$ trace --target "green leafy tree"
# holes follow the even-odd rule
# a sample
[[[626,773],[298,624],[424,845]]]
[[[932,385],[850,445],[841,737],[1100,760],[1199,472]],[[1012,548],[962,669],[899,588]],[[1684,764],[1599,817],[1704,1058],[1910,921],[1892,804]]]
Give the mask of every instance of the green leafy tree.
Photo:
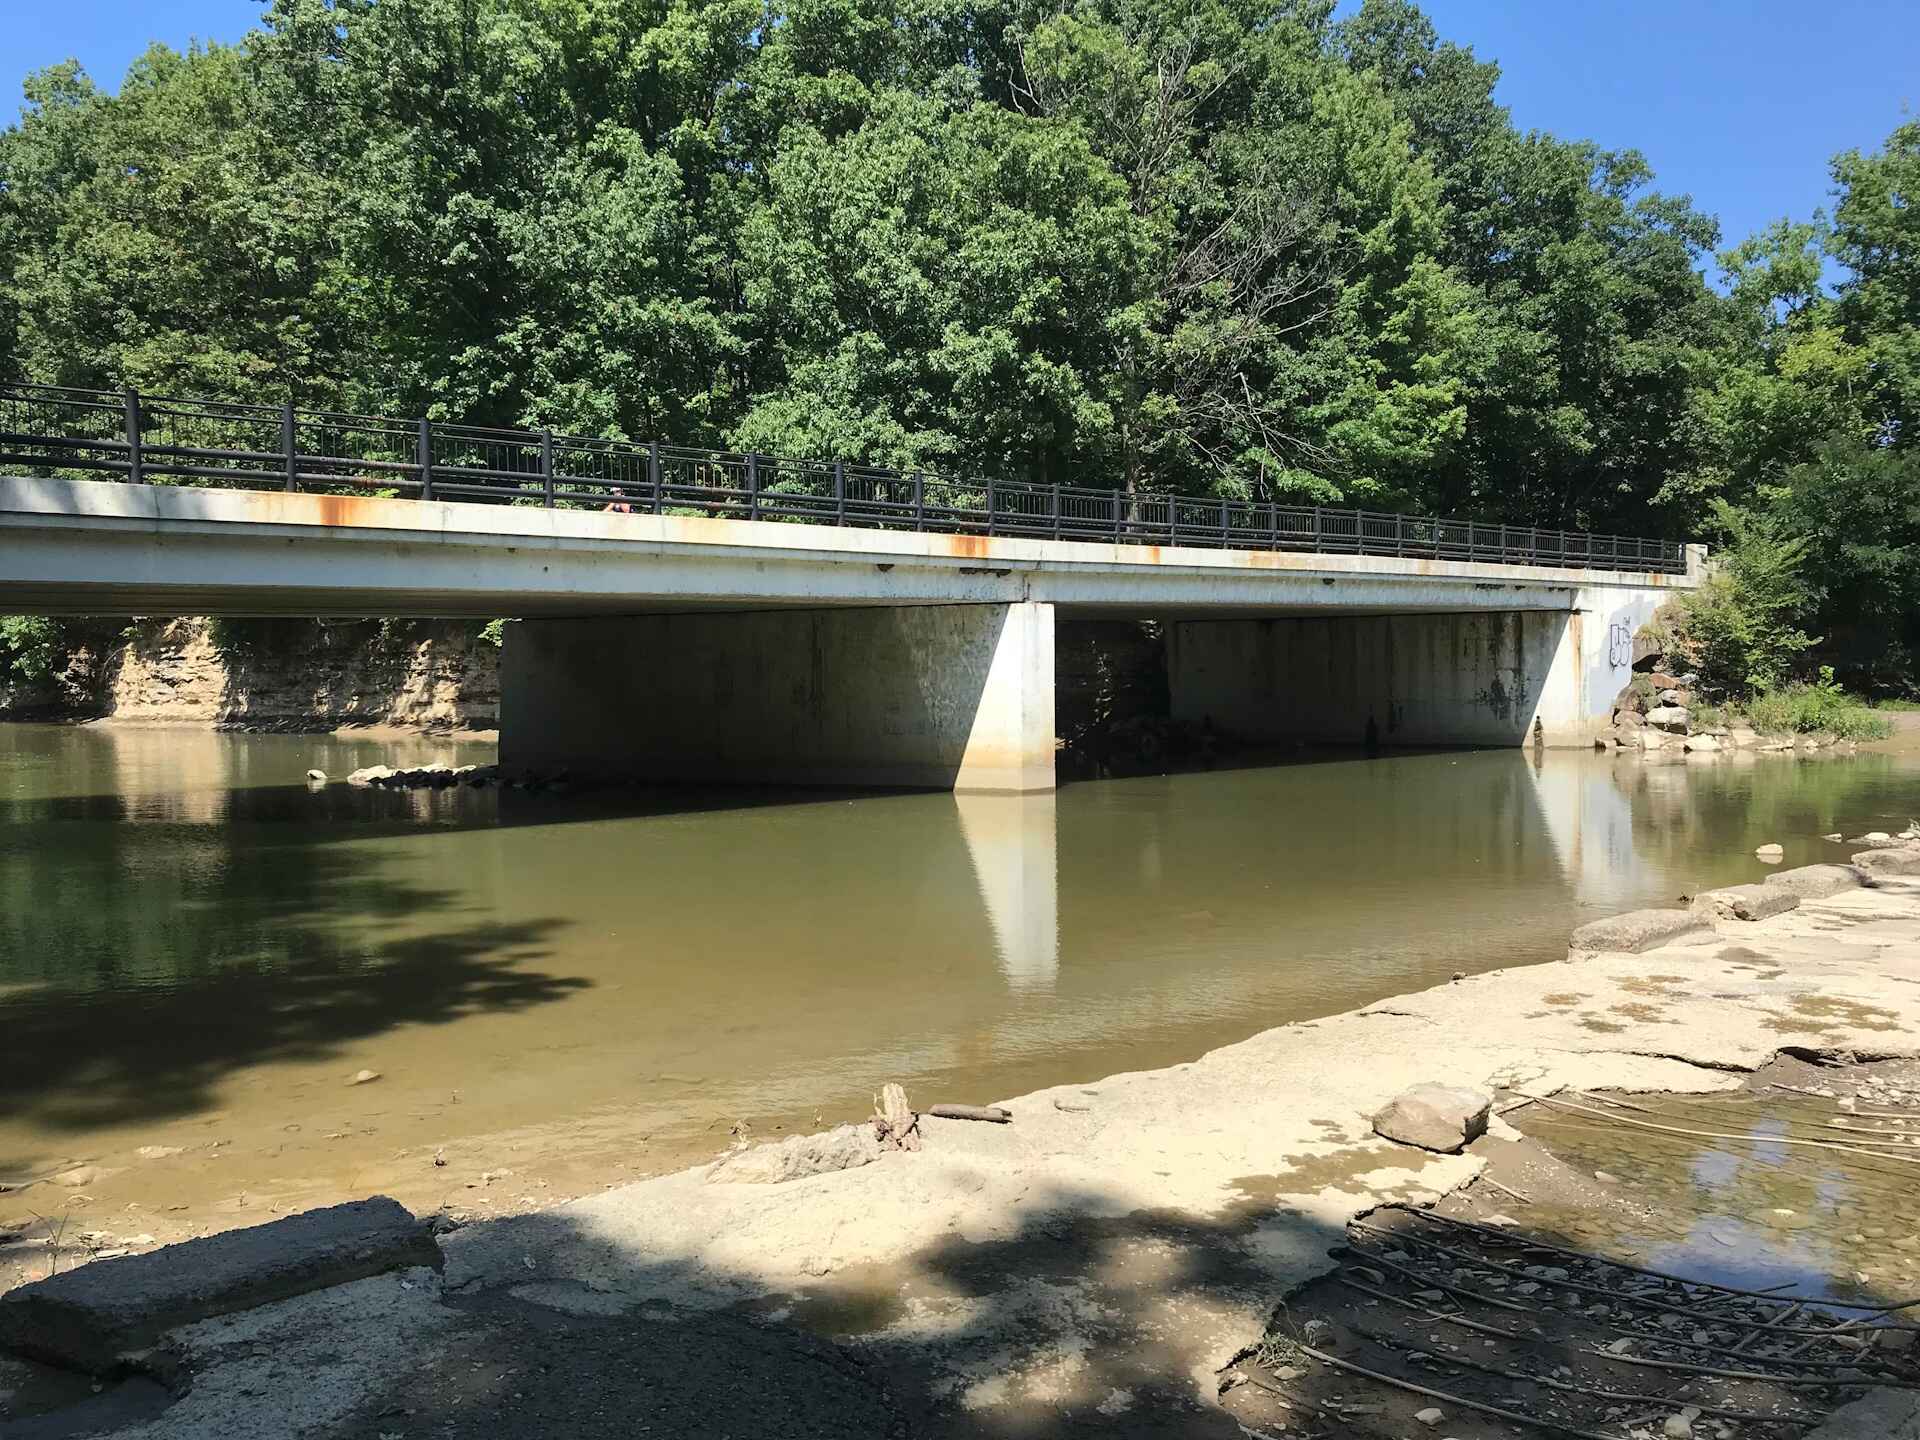
[[[1673,629],[1677,652],[1698,672],[1708,693],[1743,696],[1770,691],[1787,682],[1796,659],[1816,641],[1798,626],[1814,600],[1814,591],[1805,573],[1810,543],[1806,536],[1787,533],[1783,526],[1715,500],[1712,514],[1726,543],[1704,585],[1679,597]]]

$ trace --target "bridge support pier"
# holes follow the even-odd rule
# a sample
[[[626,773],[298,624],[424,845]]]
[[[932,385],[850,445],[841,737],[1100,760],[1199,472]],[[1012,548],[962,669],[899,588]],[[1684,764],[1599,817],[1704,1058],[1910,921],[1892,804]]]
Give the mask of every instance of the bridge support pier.
[[[1620,601],[1597,596],[1592,609],[1305,616],[1262,620],[1180,621],[1168,626],[1168,672],[1173,718],[1245,740],[1398,745],[1511,745],[1588,746],[1609,722],[1613,698],[1630,676],[1631,634],[1652,613],[1657,596]]]
[[[1054,618],[1051,604],[1022,602],[523,620],[507,627],[502,658],[501,759],[504,766],[624,775],[641,780],[898,787],[1005,793],[1045,792],[1054,788]]]

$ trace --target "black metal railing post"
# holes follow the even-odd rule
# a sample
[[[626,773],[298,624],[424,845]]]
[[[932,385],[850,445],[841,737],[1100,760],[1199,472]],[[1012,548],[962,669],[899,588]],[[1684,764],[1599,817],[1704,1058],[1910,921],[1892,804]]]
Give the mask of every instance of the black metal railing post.
[[[142,436],[142,411],[140,398],[136,389],[129,387],[123,393],[125,432],[128,460],[128,478],[131,483],[140,484],[146,483],[143,459]]]
[[[782,460],[753,453],[670,449],[659,442],[583,441],[577,447],[600,457],[587,473],[593,485],[625,501],[633,497],[635,461],[644,463],[653,514],[663,514],[669,496],[663,465],[668,456],[685,470],[675,492],[693,513],[897,527],[910,516],[915,530],[1096,540],[1104,534],[1117,543],[1168,543],[1477,560],[1586,569],[1622,566],[1685,573],[1688,548],[1668,539],[1337,508],[1166,494],[1138,495],[1121,487],[1078,487],[1055,482],[947,479],[924,472],[856,468],[850,493],[847,461],[831,461],[831,508],[820,503],[826,463],[795,462],[806,483],[790,504],[781,504]],[[0,382],[0,402],[8,405],[12,465],[63,464],[148,484],[153,473],[190,475],[191,481],[292,492],[329,474],[373,469],[404,494],[409,469],[416,472],[419,498],[433,500],[439,483],[434,422],[298,411],[295,400],[246,406],[186,399],[158,401],[156,463],[146,463],[144,398],[135,387],[87,390]],[[450,499],[485,480],[526,495],[528,449],[538,445],[539,498],[549,509],[559,504],[555,435],[551,430],[498,430],[460,426],[448,432]],[[239,419],[261,431],[277,419],[278,443],[259,432],[248,448],[186,444],[197,425],[223,434]],[[416,453],[411,463],[397,449],[410,429]],[[984,490],[984,511],[967,502],[977,484]],[[57,416],[84,412],[89,423],[67,425]],[[1152,520],[1152,504],[1166,506],[1165,526]],[[1001,499],[1007,499],[1009,526],[1001,526]],[[744,470],[744,489],[729,482]]]

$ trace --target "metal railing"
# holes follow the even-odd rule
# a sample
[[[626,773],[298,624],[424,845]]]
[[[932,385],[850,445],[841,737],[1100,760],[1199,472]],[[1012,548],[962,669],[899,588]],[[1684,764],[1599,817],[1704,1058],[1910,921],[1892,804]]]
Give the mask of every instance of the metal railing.
[[[1678,542],[1339,508],[1228,500],[979,479],[751,454],[306,410],[26,384],[0,384],[0,469],[50,475],[67,472],[255,490],[392,496],[962,534],[1151,545],[1294,551],[1685,573],[1685,551]]]

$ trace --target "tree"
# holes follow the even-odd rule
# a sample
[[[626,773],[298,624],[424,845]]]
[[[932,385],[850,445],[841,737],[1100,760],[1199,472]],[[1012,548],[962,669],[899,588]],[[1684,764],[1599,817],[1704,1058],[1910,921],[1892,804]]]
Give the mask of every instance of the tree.
[[[1711,512],[1725,543],[1713,572],[1699,589],[1683,593],[1676,602],[1675,649],[1699,675],[1708,693],[1741,696],[1769,692],[1787,681],[1797,657],[1816,642],[1797,625],[1815,597],[1805,573],[1810,541],[1765,517],[1756,517],[1716,499]]]
[[[1873,414],[1880,440],[1905,447],[1920,442],[1920,120],[1897,127],[1880,150],[1864,155],[1856,150],[1843,153],[1832,163],[1836,197],[1829,251],[1851,273],[1839,286],[1838,316],[1849,340],[1867,350]]]

